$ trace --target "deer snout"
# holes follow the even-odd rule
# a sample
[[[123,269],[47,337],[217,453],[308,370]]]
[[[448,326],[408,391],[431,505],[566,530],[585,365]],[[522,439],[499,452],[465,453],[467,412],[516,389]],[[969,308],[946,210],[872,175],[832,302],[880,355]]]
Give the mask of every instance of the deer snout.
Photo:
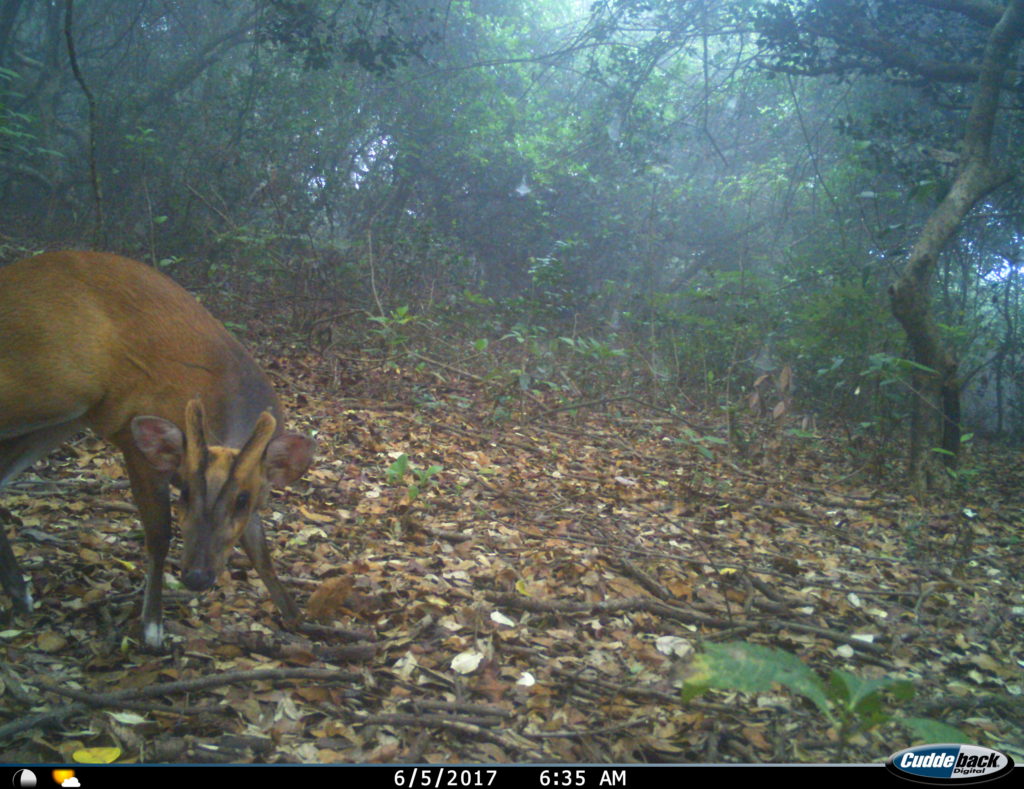
[[[216,575],[211,568],[194,568],[184,573],[182,577],[182,581],[187,588],[193,591],[203,591],[212,587],[216,579]]]

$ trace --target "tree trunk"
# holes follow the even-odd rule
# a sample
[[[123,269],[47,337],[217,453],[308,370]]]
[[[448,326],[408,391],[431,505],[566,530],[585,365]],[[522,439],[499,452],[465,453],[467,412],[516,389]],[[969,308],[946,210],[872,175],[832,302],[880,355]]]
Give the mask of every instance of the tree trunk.
[[[910,254],[901,277],[890,288],[892,312],[906,333],[913,360],[923,368],[915,376],[914,398],[910,430],[909,480],[912,492],[920,498],[929,490],[941,487],[945,479],[939,458],[945,458],[946,467],[955,467],[959,451],[960,384],[957,377],[958,361],[948,347],[944,346],[931,307],[931,290],[939,254],[956,232],[965,216],[986,194],[1012,177],[1012,173],[999,170],[991,162],[990,148],[1000,91],[1012,50],[1024,33],[1024,0],[1011,0],[989,37],[980,66],[977,90],[966,125],[958,171],[950,190],[926,222]]]

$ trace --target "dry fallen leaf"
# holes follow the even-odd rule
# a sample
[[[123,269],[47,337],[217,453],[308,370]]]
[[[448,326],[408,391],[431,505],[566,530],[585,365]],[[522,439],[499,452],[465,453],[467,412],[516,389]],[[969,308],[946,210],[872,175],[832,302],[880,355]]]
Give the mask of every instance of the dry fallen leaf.
[[[310,598],[307,607],[307,612],[311,619],[322,622],[328,622],[336,618],[345,607],[353,588],[353,578],[347,575],[329,579],[321,584]]]

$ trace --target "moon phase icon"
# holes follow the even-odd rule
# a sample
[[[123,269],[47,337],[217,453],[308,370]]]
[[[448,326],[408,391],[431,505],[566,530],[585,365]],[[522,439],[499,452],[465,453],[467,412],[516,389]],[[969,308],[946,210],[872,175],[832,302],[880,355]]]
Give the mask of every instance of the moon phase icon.
[[[17,789],[31,789],[37,786],[37,780],[35,775],[31,770],[25,769],[20,769],[14,774],[13,781],[13,786]]]

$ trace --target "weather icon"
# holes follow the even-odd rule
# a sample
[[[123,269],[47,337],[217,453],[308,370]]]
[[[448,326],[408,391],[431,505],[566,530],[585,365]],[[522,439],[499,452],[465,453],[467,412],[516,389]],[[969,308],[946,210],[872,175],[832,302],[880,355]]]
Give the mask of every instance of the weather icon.
[[[31,789],[37,786],[37,780],[36,776],[31,770],[25,769],[21,769],[15,772],[12,783],[15,789]]]
[[[74,770],[70,769],[54,769],[52,773],[53,780],[62,787],[66,789],[79,789],[81,784],[74,774]]]

